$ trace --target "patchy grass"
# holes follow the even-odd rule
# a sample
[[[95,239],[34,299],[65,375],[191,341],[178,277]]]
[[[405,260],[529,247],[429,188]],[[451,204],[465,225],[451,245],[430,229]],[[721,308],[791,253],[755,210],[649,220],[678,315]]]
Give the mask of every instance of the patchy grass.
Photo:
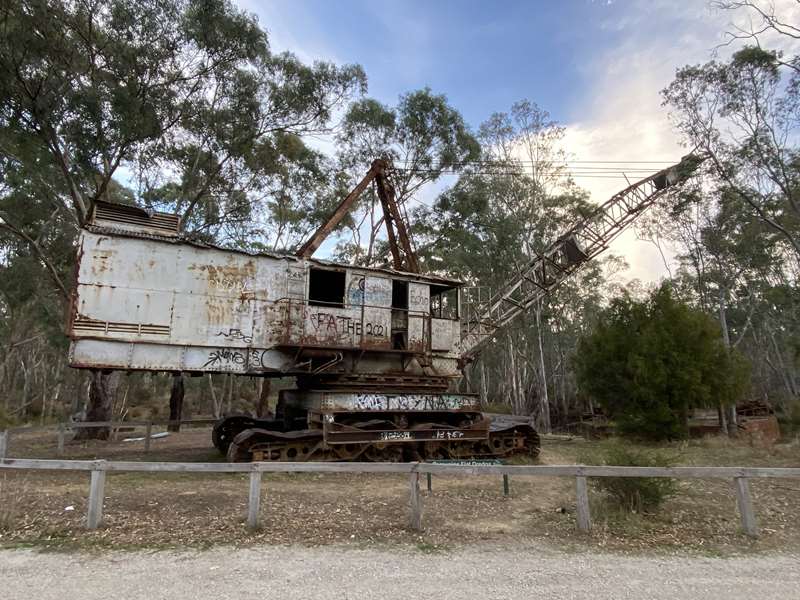
[[[0,476],[0,532],[4,532],[14,530],[18,525],[18,520],[22,513],[23,502],[27,494],[26,483],[25,479],[20,477],[9,477],[9,473],[2,473]]]
[[[582,550],[596,548],[620,552],[688,552],[718,557],[742,551],[800,550],[800,482],[785,480],[752,480],[751,491],[763,537],[753,542],[741,534],[732,483],[724,480],[684,480],[677,482],[677,493],[657,511],[626,515],[600,493],[591,492],[593,532],[584,536],[575,529],[575,484],[571,478],[511,478],[511,497],[503,498],[502,476],[433,476],[433,494],[423,491],[425,533],[407,529],[408,482],[406,476],[385,474],[264,474],[261,529],[250,532],[245,523],[248,483],[247,474],[108,473],[103,528],[92,532],[84,530],[89,476],[85,473],[49,472],[9,472],[0,481],[0,508],[11,515],[0,535],[0,546],[69,550],[206,548],[218,545],[301,544],[309,546],[343,544],[359,547],[408,546],[424,553],[441,552],[466,544],[549,543],[563,549]],[[800,466],[800,447],[796,444],[757,448],[723,439],[707,439],[661,446],[632,445],[638,451],[667,453],[675,465]],[[222,460],[210,447],[209,430],[191,430],[153,442],[152,453],[144,456],[140,442],[109,442],[69,443],[67,458],[203,461]],[[542,447],[541,464],[574,464],[588,452],[601,452],[607,442],[549,441]],[[33,437],[12,441],[12,456],[55,457],[55,442]]]

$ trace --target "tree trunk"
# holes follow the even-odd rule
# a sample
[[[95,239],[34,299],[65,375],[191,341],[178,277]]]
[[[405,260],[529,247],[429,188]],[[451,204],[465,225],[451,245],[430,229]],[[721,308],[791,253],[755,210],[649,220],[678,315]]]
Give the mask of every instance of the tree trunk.
[[[232,404],[234,392],[234,377],[230,374],[226,375],[228,385],[226,405],[226,415],[232,414]]]
[[[169,403],[170,413],[169,418],[170,422],[168,426],[168,431],[176,432],[180,431],[180,422],[182,415],[184,396],[185,391],[184,386],[184,380],[181,372],[173,375],[171,391]]]
[[[538,303],[535,312],[537,332],[537,336],[540,364],[540,375],[541,389],[539,395],[541,410],[541,420],[543,433],[551,433],[551,425],[549,401],[545,365],[545,359],[543,350],[541,312],[541,303]]]
[[[107,372],[90,370],[87,404],[85,412],[84,422],[95,422],[110,421],[112,417],[112,410],[113,402],[119,382],[119,373],[115,371]],[[78,429],[75,436],[75,440],[90,439],[108,439],[110,432],[110,427],[98,427],[96,428],[82,428]]]
[[[727,321],[725,289],[720,286],[719,293],[719,319],[722,332],[723,340],[725,346],[730,352],[731,346],[731,341]],[[734,438],[738,437],[738,433],[736,407],[735,403],[732,405],[724,408],[727,414],[727,430],[728,436]]]
[[[480,385],[480,399],[481,407],[485,407],[487,403],[487,386],[486,381],[485,364],[483,360],[480,363],[481,387]]]
[[[263,377],[260,382],[260,387],[258,400],[256,408],[256,416],[259,418],[263,418],[269,414],[269,409],[268,400],[271,388],[271,381]]]
[[[210,392],[212,400],[212,408],[213,414],[215,418],[220,418],[221,414],[221,405],[222,399],[218,399],[214,386],[213,381],[213,377],[211,374],[207,374]],[[224,395],[224,384],[223,386],[222,394]]]
[[[720,432],[724,434],[724,435],[728,435],[728,429],[727,418],[725,408],[720,402],[717,407],[718,419],[720,428]]]
[[[726,408],[727,412],[728,428],[728,436],[734,438],[738,437],[738,424],[736,408],[735,404]]]
[[[518,388],[518,384],[516,368],[515,351],[512,337],[509,335],[508,339],[509,341],[509,375],[511,382],[511,398],[512,414],[521,414],[520,405],[520,393]]]

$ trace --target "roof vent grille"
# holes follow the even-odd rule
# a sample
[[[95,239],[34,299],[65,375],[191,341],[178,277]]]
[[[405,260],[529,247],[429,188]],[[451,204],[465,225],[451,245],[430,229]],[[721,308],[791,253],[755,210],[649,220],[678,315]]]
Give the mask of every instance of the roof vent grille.
[[[178,215],[145,210],[140,207],[102,202],[98,201],[94,203],[91,220],[91,224],[100,226],[113,227],[133,231],[140,231],[175,236],[179,235],[180,219]]]

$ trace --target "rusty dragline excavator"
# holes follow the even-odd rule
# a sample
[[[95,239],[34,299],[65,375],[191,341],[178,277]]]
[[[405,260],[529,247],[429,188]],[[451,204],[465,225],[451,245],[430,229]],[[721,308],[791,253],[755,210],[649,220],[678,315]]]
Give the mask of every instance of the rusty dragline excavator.
[[[296,389],[281,390],[273,419],[229,415],[214,426],[213,444],[233,461],[371,460],[388,461],[453,458],[490,458],[539,453],[539,437],[530,422],[492,420],[481,412],[477,396],[451,392],[464,366],[502,329],[600,252],[644,210],[694,170],[700,159],[690,155],[678,163],[625,188],[548,246],[499,291],[482,302],[470,302],[461,281],[421,273],[387,173],[389,165],[379,160],[318,231],[293,255],[253,254],[197,242],[180,235],[179,216],[97,201],[80,236],[77,275],[69,325],[71,366],[79,368],[182,372],[196,375],[219,373],[266,377],[296,377]],[[374,181],[380,199],[392,257],[392,268],[373,268],[336,264],[311,257],[338,224],[364,190]]]

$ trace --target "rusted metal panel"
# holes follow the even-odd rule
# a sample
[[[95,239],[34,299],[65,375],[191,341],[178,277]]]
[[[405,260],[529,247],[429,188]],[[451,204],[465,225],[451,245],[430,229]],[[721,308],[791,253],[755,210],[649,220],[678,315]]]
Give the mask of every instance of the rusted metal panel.
[[[135,237],[84,229],[81,239],[77,284],[70,333],[74,343],[72,364],[83,367],[249,373],[278,369],[291,370],[297,347],[349,349],[367,372],[402,372],[422,374],[420,363],[403,359],[400,355],[379,352],[392,350],[392,300],[393,278],[409,282],[408,351],[440,354],[435,374],[449,377],[456,373],[454,357],[449,354],[453,343],[453,321],[438,319],[435,331],[431,332],[429,286],[414,274],[405,279],[381,271],[338,265],[346,275],[342,306],[316,306],[308,301],[308,269],[320,261],[299,261],[294,257],[256,256],[170,240]]]

